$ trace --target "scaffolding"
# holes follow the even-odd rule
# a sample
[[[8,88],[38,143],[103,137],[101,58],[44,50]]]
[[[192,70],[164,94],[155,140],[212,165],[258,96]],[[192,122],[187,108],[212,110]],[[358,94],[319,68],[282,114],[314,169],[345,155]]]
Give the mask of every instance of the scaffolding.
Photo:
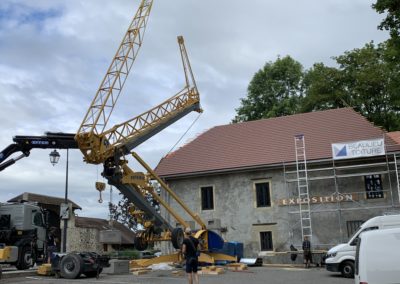
[[[375,209],[383,213],[396,213],[400,214],[400,153],[387,153],[383,156],[344,160],[325,159],[317,161],[307,161],[305,154],[305,146],[304,136],[295,135],[296,162],[288,163],[283,164],[284,177],[285,187],[287,191],[286,196],[293,196],[298,193],[299,204],[294,206],[289,206],[289,214],[300,216],[290,227],[292,230],[300,225],[302,237],[309,234],[306,231],[308,225],[304,222],[309,216],[310,226],[309,235],[313,235],[311,228],[311,223],[315,214],[331,213],[333,212],[337,213],[341,241],[344,241],[345,237],[342,228],[346,227],[345,220],[342,216],[343,212],[353,212],[359,210],[371,210]],[[339,183],[349,178],[362,177],[365,183],[365,176],[380,176],[378,175],[387,176],[386,187],[378,193],[367,193],[366,189],[361,190],[349,190]],[[312,198],[313,187],[310,183],[331,180],[332,189],[329,194],[335,202],[325,203],[309,203]],[[336,243],[315,243],[314,245],[320,247],[330,247]],[[354,197],[343,205],[342,201],[344,197],[351,195]],[[362,179],[357,179],[360,184]],[[396,182],[396,188],[392,182]],[[304,214],[307,210],[309,213]],[[377,199],[370,202],[373,199]]]

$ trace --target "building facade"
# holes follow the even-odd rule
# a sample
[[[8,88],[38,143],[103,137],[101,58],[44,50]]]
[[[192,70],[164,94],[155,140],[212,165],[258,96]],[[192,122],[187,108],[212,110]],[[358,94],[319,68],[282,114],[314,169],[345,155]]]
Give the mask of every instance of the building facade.
[[[371,217],[387,213],[400,212],[398,172],[396,154],[400,149],[394,140],[365,120],[362,116],[350,109],[346,108],[231,125],[221,126],[211,129],[180,149],[161,160],[156,170],[189,207],[200,215],[210,229],[217,231],[225,240],[243,242],[245,257],[255,257],[288,250],[290,245],[301,247],[303,235],[311,234],[313,249],[327,249],[348,239],[362,223]],[[338,151],[339,158],[335,156],[331,143],[367,143],[371,141],[381,144],[381,151],[373,155],[361,155],[353,157],[343,157],[343,152]],[[187,220],[191,219],[163,193],[165,199]],[[299,147],[295,142],[300,133],[304,143]],[[165,216],[174,224],[174,219],[165,212]],[[308,216],[300,213],[309,210]],[[200,228],[192,222],[193,228]]]

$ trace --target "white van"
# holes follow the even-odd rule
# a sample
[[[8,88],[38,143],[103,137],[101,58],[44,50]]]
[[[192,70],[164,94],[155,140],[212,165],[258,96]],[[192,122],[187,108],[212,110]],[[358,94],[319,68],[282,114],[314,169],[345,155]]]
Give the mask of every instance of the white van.
[[[341,272],[344,277],[350,278],[354,277],[354,266],[356,249],[357,241],[361,232],[372,230],[392,228],[400,228],[400,214],[398,215],[387,215],[375,217],[368,220],[361,225],[359,229],[350,239],[347,243],[337,245],[329,250],[327,254],[325,262],[327,270],[333,272]]]
[[[355,284],[387,284],[400,283],[399,249],[400,247],[400,228],[396,228],[394,229],[388,229],[366,232],[362,233],[359,238],[356,251],[355,274]]]

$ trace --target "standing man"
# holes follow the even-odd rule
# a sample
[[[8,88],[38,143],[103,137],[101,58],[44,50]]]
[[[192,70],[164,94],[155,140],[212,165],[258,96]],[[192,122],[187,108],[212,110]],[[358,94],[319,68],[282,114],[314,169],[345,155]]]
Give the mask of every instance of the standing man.
[[[304,239],[303,244],[302,244],[304,260],[305,268],[310,268],[311,259],[312,257],[311,248],[311,244],[308,237],[309,236],[305,236]]]
[[[55,227],[51,227],[48,234],[47,239],[46,246],[47,244],[47,254],[48,258],[47,263],[51,263],[51,261],[53,253],[57,251],[57,242],[58,240],[56,236],[56,229]]]
[[[185,232],[185,238],[183,242],[182,249],[182,253],[184,254],[186,261],[186,272],[188,276],[189,284],[193,284],[193,278],[195,284],[199,284],[199,279],[197,271],[198,271],[198,255],[199,255],[198,251],[199,241],[195,238],[192,235],[191,229],[186,227]]]

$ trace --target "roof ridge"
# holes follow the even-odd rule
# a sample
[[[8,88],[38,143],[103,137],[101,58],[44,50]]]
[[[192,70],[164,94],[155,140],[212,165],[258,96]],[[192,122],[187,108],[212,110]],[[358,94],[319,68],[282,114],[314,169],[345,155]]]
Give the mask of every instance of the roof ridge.
[[[366,119],[365,117],[360,114],[351,107],[338,107],[340,108],[335,108],[324,110],[319,110],[307,112],[291,114],[289,115],[280,116],[267,118],[262,118],[254,120],[240,122],[238,123],[232,123],[219,125],[214,127],[214,128],[219,127],[224,127],[228,126],[248,124],[255,123],[260,123],[266,121],[281,120],[289,118],[292,119],[293,117],[304,116],[308,116],[323,112],[334,112],[346,110],[350,110],[355,113],[359,114],[361,116]]]

